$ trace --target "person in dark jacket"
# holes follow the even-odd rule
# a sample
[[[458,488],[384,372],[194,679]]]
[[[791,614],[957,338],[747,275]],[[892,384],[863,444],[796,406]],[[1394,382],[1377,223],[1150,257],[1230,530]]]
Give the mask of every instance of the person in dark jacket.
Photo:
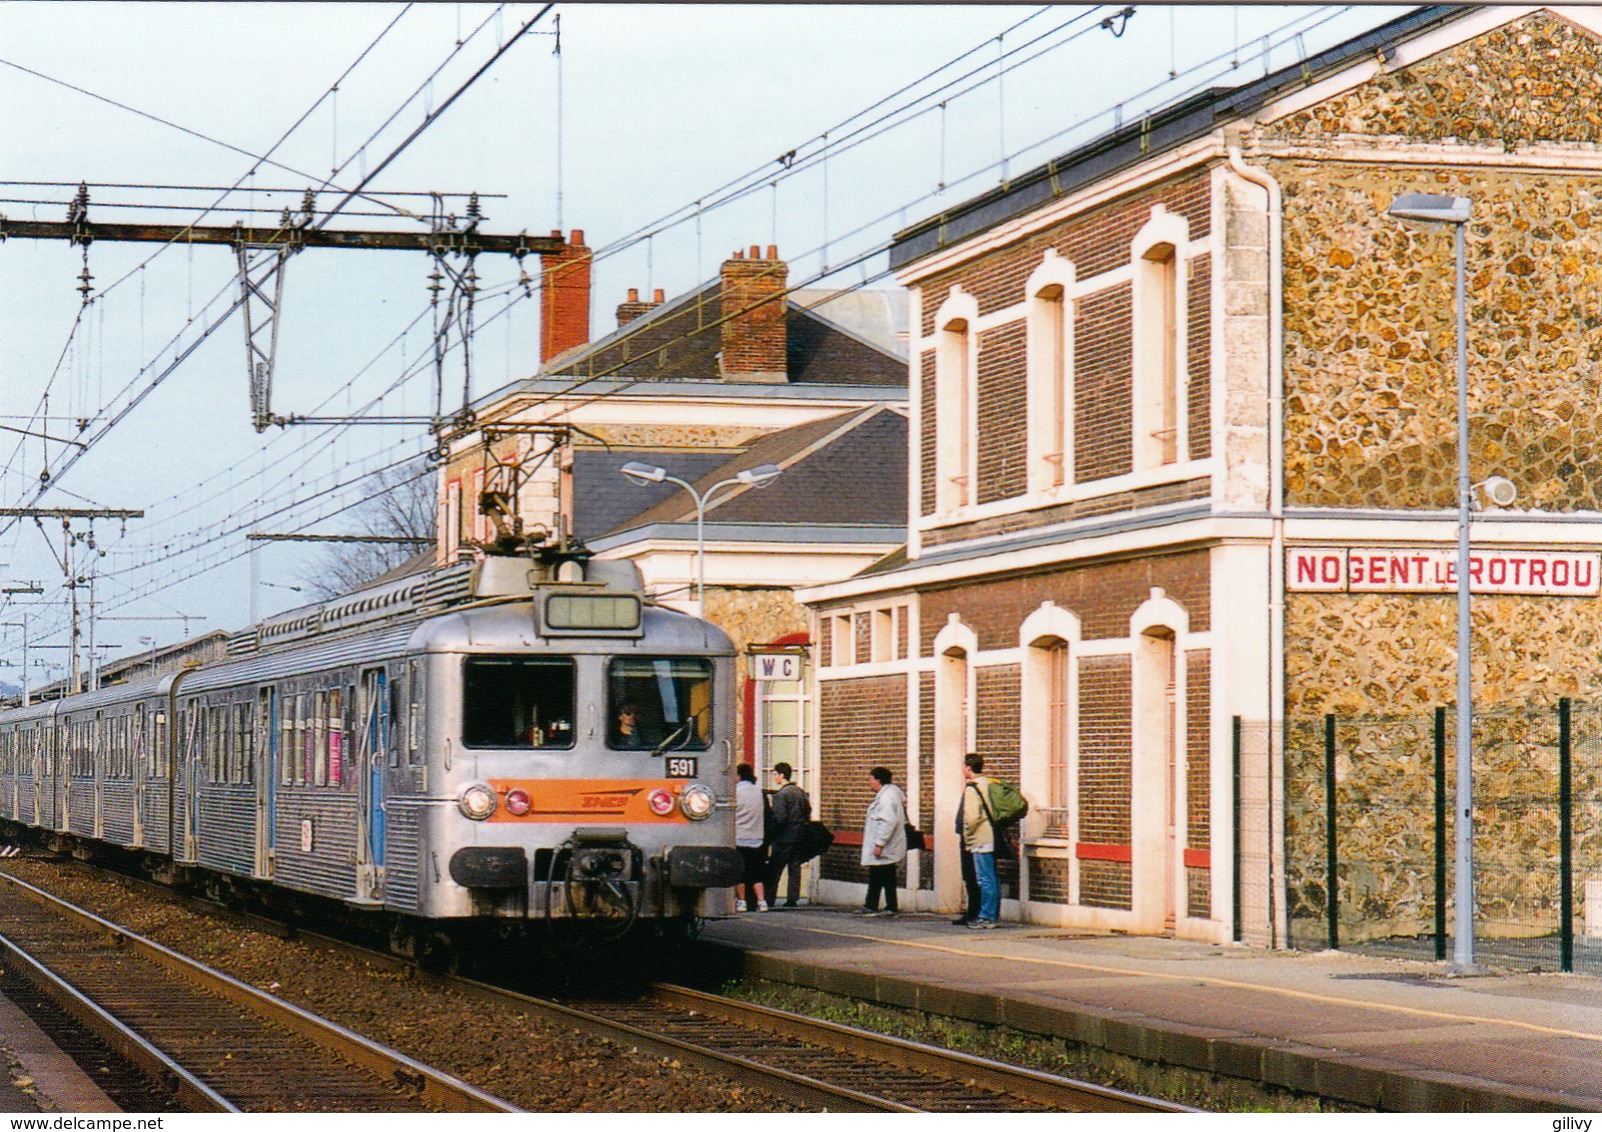
[[[773,823],[766,890],[770,908],[781,907],[777,900],[781,875],[788,871],[786,898],[782,907],[795,908],[798,903],[804,834],[811,817],[810,799],[804,790],[791,781],[793,769],[786,761],[773,765],[772,771],[777,788],[771,799]]]

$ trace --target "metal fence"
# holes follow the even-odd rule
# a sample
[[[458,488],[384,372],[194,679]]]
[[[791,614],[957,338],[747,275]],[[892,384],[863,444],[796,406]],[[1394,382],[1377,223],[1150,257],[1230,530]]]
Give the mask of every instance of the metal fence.
[[[1454,712],[1442,707],[1426,715],[1382,717],[1336,716],[1290,720],[1285,732],[1284,826],[1287,938],[1292,947],[1353,949],[1427,959],[1453,955],[1455,819]],[[1475,713],[1472,732],[1473,782],[1474,933],[1476,961],[1527,968],[1602,972],[1602,705],[1562,701],[1548,709]]]

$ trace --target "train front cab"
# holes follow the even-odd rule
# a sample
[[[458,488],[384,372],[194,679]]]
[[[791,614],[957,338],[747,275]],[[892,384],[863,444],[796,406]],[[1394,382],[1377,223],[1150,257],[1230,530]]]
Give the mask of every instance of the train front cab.
[[[437,920],[472,917],[579,922],[602,933],[624,933],[639,922],[681,923],[720,899],[739,876],[740,860],[732,845],[733,649],[721,630],[691,617],[652,607],[645,607],[633,632],[560,633],[543,620],[536,601],[465,611],[428,622],[411,643],[425,658],[429,708],[424,736],[428,750],[440,752],[440,788],[427,797],[390,792],[389,897],[399,904],[411,895],[415,914]],[[442,866],[418,871],[416,892],[403,893],[395,862],[414,859]],[[633,727],[619,727],[624,708],[634,711]]]

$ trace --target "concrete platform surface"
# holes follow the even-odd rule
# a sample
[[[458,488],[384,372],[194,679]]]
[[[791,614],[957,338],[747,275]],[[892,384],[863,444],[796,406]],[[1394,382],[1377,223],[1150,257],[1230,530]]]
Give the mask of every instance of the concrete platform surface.
[[[950,925],[948,916],[909,913],[893,919],[856,916],[843,909],[805,907],[781,912],[749,913],[710,922],[702,941],[740,950],[746,975],[1075,1040],[1124,1055],[1308,1092],[1342,1102],[1389,1111],[1602,1111],[1602,981],[1592,976],[1495,972],[1454,975],[1438,964],[1331,952],[1306,954],[1010,924],[983,933]]]
[[[120,1112],[120,1108],[10,1000],[0,996],[0,1112],[13,1113],[36,1112],[86,1113]]]

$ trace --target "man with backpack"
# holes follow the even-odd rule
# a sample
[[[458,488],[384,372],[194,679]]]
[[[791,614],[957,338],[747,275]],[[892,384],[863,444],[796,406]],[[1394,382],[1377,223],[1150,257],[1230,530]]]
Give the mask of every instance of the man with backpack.
[[[996,855],[998,848],[1010,855],[1009,830],[1027,813],[1028,803],[1017,789],[1009,784],[983,776],[984,759],[976,753],[968,753],[963,762],[964,788],[957,816],[957,831],[962,839],[965,886],[969,889],[966,915],[955,922],[976,930],[994,929],[999,918],[1000,891],[996,868]]]
[[[969,753],[964,757],[963,770],[965,784],[958,810],[957,823],[964,851],[971,856],[979,897],[977,910],[972,907],[971,892],[969,913],[973,916],[966,925],[970,930],[994,929],[999,917],[1000,892],[994,857],[995,832],[988,803],[990,780],[983,775],[984,759],[976,753]]]

